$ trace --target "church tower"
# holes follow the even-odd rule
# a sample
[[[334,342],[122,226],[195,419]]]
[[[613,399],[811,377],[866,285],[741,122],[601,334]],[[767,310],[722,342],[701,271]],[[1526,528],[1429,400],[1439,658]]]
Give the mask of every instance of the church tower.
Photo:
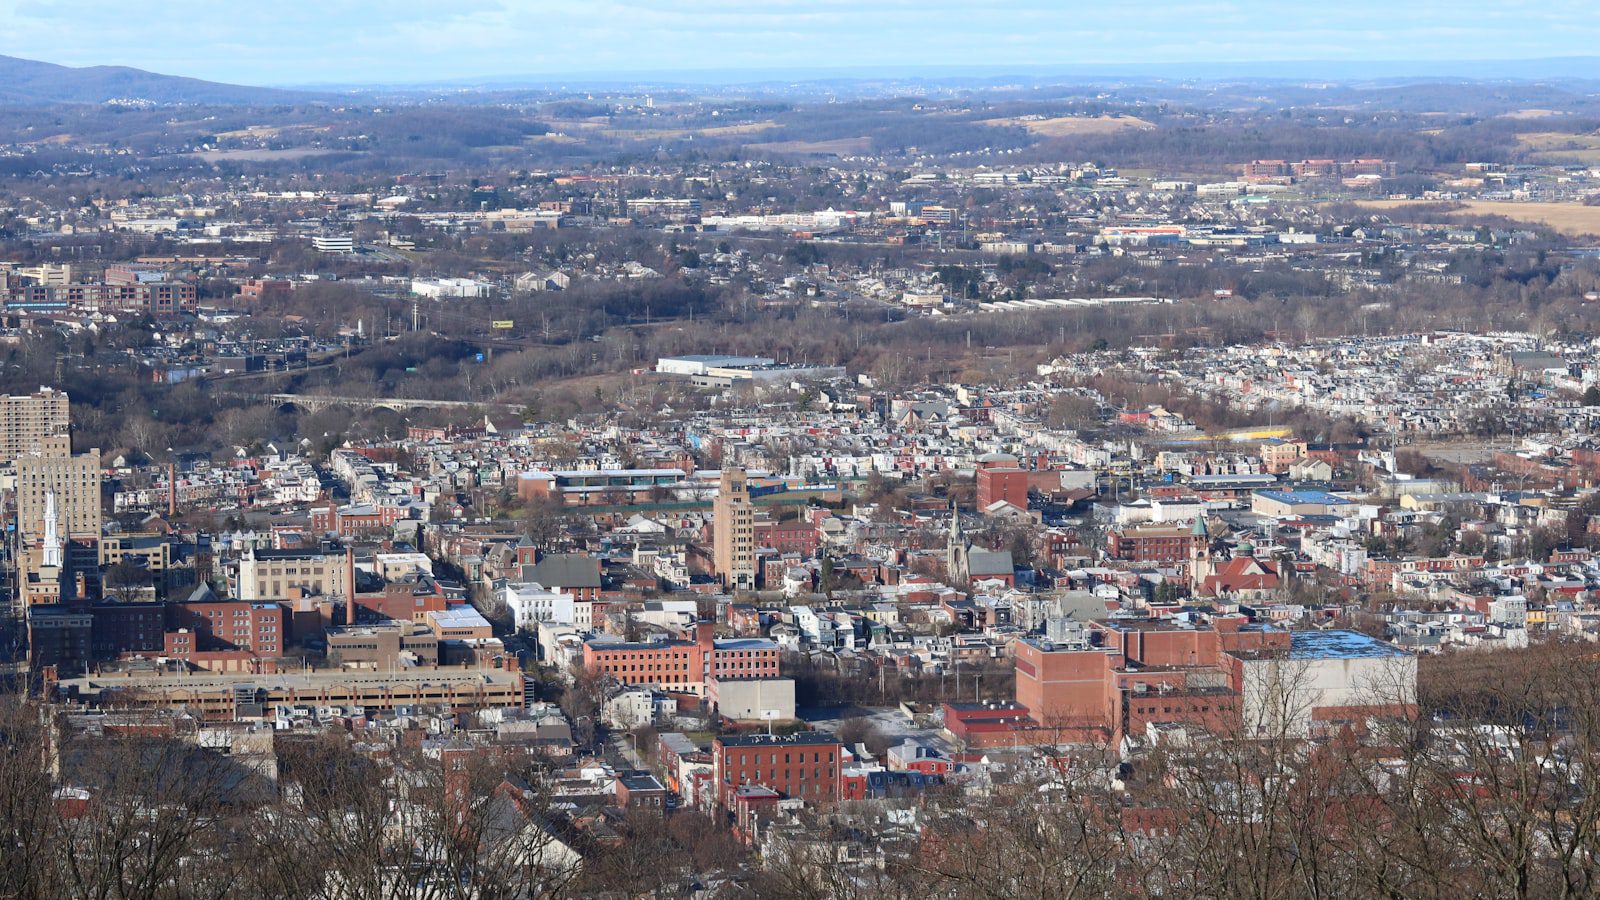
[[[1192,589],[1197,591],[1206,578],[1215,572],[1211,551],[1211,541],[1205,517],[1202,513],[1196,517],[1191,532],[1191,544],[1189,558],[1189,579]]]
[[[965,584],[967,571],[966,558],[967,544],[961,524],[959,510],[956,504],[953,500],[950,507],[951,520],[947,540],[946,555],[946,570],[950,579],[959,584]]]

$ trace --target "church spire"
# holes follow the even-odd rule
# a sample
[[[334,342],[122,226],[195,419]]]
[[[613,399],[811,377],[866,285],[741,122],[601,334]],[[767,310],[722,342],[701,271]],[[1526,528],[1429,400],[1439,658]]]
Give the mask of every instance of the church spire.
[[[43,527],[43,564],[47,566],[60,567],[63,561],[63,550],[59,535],[59,527],[57,503],[55,491],[47,491],[45,498],[45,509]]]

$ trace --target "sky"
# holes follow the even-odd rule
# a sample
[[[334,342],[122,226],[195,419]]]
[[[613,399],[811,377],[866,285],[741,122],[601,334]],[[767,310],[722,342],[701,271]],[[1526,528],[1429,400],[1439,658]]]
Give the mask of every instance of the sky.
[[[586,0],[579,2],[512,0],[0,0],[0,53],[72,65],[116,64],[240,84],[412,84],[534,76],[586,78],[723,71],[805,73],[849,70],[932,73],[946,66],[1004,71],[1049,66],[1206,62],[1536,59],[1600,54],[1600,20],[1594,0],[1322,0],[908,0]]]

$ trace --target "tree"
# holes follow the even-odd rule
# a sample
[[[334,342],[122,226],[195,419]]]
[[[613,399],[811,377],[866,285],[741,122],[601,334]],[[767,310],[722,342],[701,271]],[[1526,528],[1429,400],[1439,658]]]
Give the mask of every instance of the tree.
[[[124,559],[106,569],[103,578],[104,589],[120,602],[132,602],[139,599],[144,590],[153,586],[153,579],[147,568],[129,557]]]

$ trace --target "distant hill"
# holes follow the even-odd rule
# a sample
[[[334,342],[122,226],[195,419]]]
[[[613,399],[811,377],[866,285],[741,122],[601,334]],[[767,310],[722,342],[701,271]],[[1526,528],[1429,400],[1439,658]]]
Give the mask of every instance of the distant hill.
[[[300,102],[326,96],[305,92],[233,85],[159,74],[128,67],[112,66],[72,67],[0,55],[0,104],[33,106],[66,103],[98,104],[114,100],[140,100],[158,103],[181,103],[227,105],[253,105]]]

